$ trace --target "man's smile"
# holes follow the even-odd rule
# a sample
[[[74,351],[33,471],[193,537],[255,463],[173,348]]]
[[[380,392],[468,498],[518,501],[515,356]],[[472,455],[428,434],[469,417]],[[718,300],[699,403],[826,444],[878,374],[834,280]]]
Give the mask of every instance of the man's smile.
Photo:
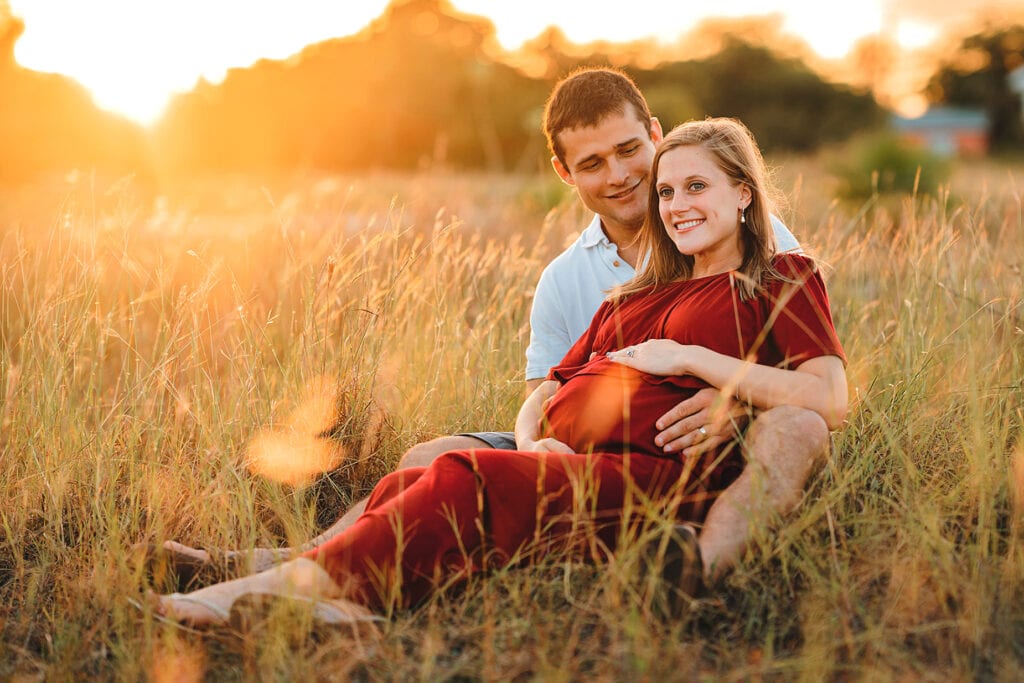
[[[643,178],[641,178],[632,186],[620,192],[605,196],[609,199],[616,200],[627,198],[631,196],[637,188],[641,186],[643,182]]]

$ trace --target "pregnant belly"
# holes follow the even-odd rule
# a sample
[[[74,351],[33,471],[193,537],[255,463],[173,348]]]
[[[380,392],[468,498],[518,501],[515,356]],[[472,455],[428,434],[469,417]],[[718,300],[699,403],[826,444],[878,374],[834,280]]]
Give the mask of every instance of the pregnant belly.
[[[654,455],[663,455],[662,450],[653,442],[658,430],[654,423],[662,415],[695,391],[682,389],[671,384],[647,382],[641,373],[624,366],[608,363],[599,372],[575,375],[562,385],[545,409],[547,434],[567,444],[577,452],[601,451],[618,453],[626,451]]]

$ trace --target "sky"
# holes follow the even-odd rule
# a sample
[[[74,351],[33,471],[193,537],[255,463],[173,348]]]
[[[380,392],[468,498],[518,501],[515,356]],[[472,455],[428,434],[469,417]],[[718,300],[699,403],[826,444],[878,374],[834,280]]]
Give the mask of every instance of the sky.
[[[260,58],[285,59],[309,44],[358,32],[383,12],[388,0],[6,0],[15,14],[24,20],[27,28],[15,47],[16,61],[29,69],[66,74],[88,87],[98,105],[147,124],[156,120],[173,93],[190,90],[200,77],[218,83],[229,68],[249,66]],[[686,0],[631,0],[627,3],[596,3],[591,0],[450,0],[458,11],[489,17],[495,25],[499,42],[510,51],[554,24],[574,43],[602,40],[621,42],[649,38],[674,44],[703,18],[780,14],[783,31],[799,36],[825,59],[841,59],[859,38],[883,33],[910,50],[939,40],[948,26],[966,22],[982,13],[1024,13],[1024,0],[857,0],[850,2],[787,0],[733,0],[715,3]]]

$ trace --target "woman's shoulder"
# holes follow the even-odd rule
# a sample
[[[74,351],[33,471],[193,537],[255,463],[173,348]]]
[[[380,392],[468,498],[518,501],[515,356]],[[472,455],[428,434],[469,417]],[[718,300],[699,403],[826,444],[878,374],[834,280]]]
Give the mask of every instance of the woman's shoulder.
[[[772,267],[781,275],[787,277],[806,276],[807,274],[816,273],[818,269],[816,262],[810,257],[803,253],[791,252],[784,252],[774,255],[772,263]]]
[[[771,270],[764,284],[770,297],[795,286],[799,288],[824,289],[825,285],[819,264],[812,258],[802,253],[794,253],[790,252],[776,255],[773,259]]]

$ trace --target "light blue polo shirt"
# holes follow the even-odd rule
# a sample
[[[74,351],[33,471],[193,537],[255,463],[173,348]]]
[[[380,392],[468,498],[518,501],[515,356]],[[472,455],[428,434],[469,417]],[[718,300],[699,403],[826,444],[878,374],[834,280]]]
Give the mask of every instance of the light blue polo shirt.
[[[527,352],[526,380],[545,378],[550,368],[558,364],[578,337],[586,331],[594,315],[610,290],[630,279],[635,273],[635,269],[619,256],[617,248],[607,237],[602,229],[599,216],[595,215],[592,221],[576,240],[544,269],[536,287],[530,318],[531,335]],[[795,237],[781,221],[772,215],[772,222],[779,251],[800,251],[800,246]]]

